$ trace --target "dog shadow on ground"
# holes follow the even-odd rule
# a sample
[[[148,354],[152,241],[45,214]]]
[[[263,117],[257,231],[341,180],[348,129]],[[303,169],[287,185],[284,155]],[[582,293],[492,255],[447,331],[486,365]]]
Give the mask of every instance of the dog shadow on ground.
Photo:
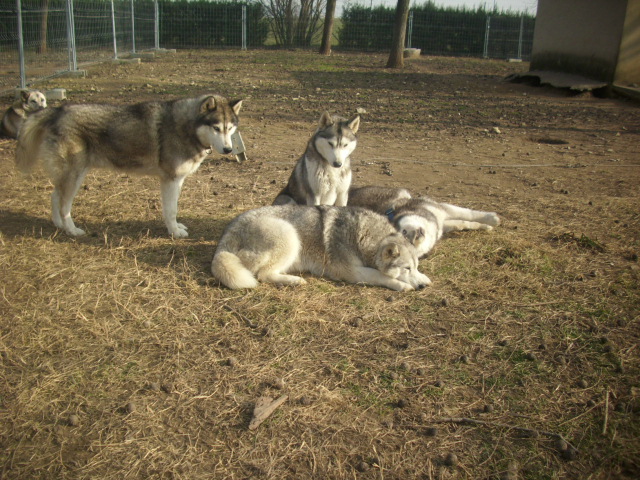
[[[40,239],[61,244],[71,243],[97,249],[124,248],[131,257],[153,267],[171,267],[182,273],[188,271],[210,277],[210,263],[223,230],[229,222],[228,219],[181,217],[180,219],[189,229],[189,238],[174,239],[169,236],[161,219],[145,221],[129,220],[121,221],[115,220],[96,223],[78,221],[77,225],[87,231],[86,235],[72,238],[55,227],[48,217],[38,217],[25,213],[0,209],[0,235],[8,240],[26,238]]]

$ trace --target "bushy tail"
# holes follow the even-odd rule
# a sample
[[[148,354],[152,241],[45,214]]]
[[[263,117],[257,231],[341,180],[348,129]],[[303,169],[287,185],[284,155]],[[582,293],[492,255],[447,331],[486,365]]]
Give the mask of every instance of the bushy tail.
[[[226,251],[218,251],[214,256],[211,267],[212,274],[223,284],[230,289],[234,289],[255,288],[258,284],[258,282],[252,273],[244,266],[239,258],[233,253]]]
[[[27,118],[21,127],[18,136],[18,142],[16,150],[16,156],[15,160],[17,168],[22,172],[27,173],[32,170],[39,159],[40,151],[42,144],[45,131],[42,124],[43,115],[32,115]]]

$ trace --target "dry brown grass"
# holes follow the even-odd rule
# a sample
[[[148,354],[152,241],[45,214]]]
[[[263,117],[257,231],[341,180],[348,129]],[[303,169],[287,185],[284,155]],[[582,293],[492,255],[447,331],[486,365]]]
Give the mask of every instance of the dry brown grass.
[[[0,272],[0,478],[252,478],[289,479],[527,478],[634,478],[640,475],[639,320],[640,161],[637,156],[640,130],[639,108],[620,100],[605,100],[500,82],[513,64],[465,59],[420,58],[401,72],[384,71],[384,56],[341,55],[325,58],[302,52],[182,52],[137,66],[97,66],[87,79],[57,80],[74,101],[123,102],[212,91],[246,99],[241,125],[250,160],[242,165],[215,157],[185,183],[179,218],[190,228],[191,238],[173,241],[165,236],[156,181],[101,172],[90,174],[74,205],[76,223],[90,234],[74,240],[56,231],[49,219],[50,184],[40,173],[24,178],[11,166],[15,142],[0,139]],[[435,282],[429,289],[406,294],[312,278],[304,288],[264,286],[240,293],[219,287],[208,270],[221,229],[238,213],[270,202],[282,186],[323,108],[345,115],[366,108],[354,162],[357,183],[400,185],[451,203],[499,211],[505,223],[492,233],[466,232],[446,237],[420,266]],[[276,396],[290,396],[256,432],[247,430],[254,402],[260,395]],[[569,143],[539,142],[548,137]],[[559,436],[571,446],[563,451]]]

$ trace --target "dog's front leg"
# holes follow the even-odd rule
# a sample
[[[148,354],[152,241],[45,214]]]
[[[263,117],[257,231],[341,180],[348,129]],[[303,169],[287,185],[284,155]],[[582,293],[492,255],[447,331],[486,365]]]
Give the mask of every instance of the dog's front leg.
[[[335,206],[347,206],[348,202],[348,190],[346,191],[341,191],[337,193],[336,201],[335,202]]]
[[[161,197],[162,201],[163,217],[168,230],[169,234],[176,238],[183,238],[188,236],[187,228],[183,225],[177,222],[178,201],[185,176],[172,179],[161,178]]]
[[[370,285],[386,287],[398,291],[407,291],[414,290],[413,286],[407,283],[390,277],[383,274],[377,269],[368,267],[360,266],[361,267],[354,266],[346,275],[346,280],[352,283],[364,283]]]

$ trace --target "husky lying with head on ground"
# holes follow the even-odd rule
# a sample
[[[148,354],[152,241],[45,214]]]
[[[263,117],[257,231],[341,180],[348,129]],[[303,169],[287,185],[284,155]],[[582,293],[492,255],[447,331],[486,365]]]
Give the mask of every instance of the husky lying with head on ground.
[[[264,207],[246,212],[235,218],[226,228],[220,240],[211,265],[213,275],[224,285],[232,289],[252,288],[257,286],[259,281],[285,285],[298,285],[306,283],[304,279],[291,273],[309,272],[315,275],[327,277],[331,280],[382,286],[399,291],[419,289],[431,283],[428,277],[418,271],[418,260],[416,250],[383,216],[366,209],[324,206],[317,207],[285,205]]]
[[[17,138],[18,132],[25,118],[29,115],[47,107],[47,102],[44,94],[37,90],[21,90],[19,94],[19,98],[15,101],[13,105],[6,110],[3,116],[0,126],[0,134],[12,138]]]
[[[273,205],[297,204],[304,205],[329,205],[346,206],[347,198],[352,176],[349,157],[356,147],[357,141],[356,135],[360,122],[360,117],[356,116],[350,120],[324,112],[321,117],[318,128],[309,141],[304,155],[299,159],[288,181],[287,185],[274,200]]]
[[[501,223],[497,214],[493,212],[477,211],[445,203],[440,203],[426,197],[412,198],[410,192],[403,188],[396,188],[372,186],[351,188],[349,195],[349,206],[363,207],[385,215],[394,226],[400,232],[416,247],[420,259],[429,252],[444,233],[463,230],[490,230]]]
[[[163,215],[169,234],[175,237],[188,237],[187,227],[177,222],[178,199],[185,178],[196,171],[204,159],[213,149],[222,154],[229,154],[232,150],[231,136],[237,130],[241,100],[230,101],[217,95],[203,95],[198,97],[163,102],[153,101],[124,106],[102,105],[69,105],[48,109],[28,117],[19,133],[16,160],[17,166],[24,171],[30,170],[38,160],[42,160],[55,188],[52,194],[52,216],[55,226],[74,236],[86,233],[75,225],[71,216],[72,201],[89,169],[99,167],[108,167],[125,172],[158,176],[160,181]]]

